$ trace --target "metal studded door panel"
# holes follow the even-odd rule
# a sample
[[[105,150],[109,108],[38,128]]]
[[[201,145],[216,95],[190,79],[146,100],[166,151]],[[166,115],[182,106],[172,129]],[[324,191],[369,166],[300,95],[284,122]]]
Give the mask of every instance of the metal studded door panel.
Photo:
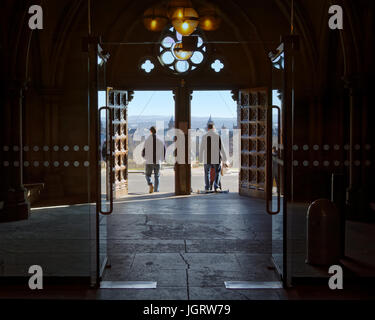
[[[111,140],[114,160],[114,167],[112,168],[114,176],[114,183],[113,188],[114,200],[123,197],[128,194],[128,137],[127,106],[129,102],[129,97],[130,93],[126,91],[115,90],[109,87],[107,90],[108,107],[112,108],[112,122],[114,135]]]
[[[239,191],[241,195],[253,196],[266,199],[266,148],[267,116],[268,92],[267,88],[259,88],[255,89],[239,90],[239,126],[241,130],[241,167],[239,183]]]

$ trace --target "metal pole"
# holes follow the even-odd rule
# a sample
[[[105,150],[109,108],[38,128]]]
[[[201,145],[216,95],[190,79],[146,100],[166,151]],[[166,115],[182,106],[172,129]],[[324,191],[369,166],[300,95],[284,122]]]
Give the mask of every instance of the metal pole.
[[[91,17],[91,0],[88,0],[88,34],[90,37],[92,32]]]
[[[22,86],[19,90],[19,104],[18,108],[19,112],[18,116],[19,134],[18,142],[19,150],[19,154],[17,158],[17,159],[19,163],[19,167],[17,179],[17,186],[16,186],[20,191],[24,191],[23,184],[23,143],[22,134],[23,136],[22,128],[22,124],[23,104],[23,89]]]
[[[354,126],[353,128],[354,122],[353,116],[354,116],[353,112],[354,112],[353,108],[354,104],[353,95],[353,87],[351,87],[350,90],[350,137],[350,145],[349,160],[350,164],[349,169],[349,189],[352,190],[353,186],[353,147],[354,139],[353,134]]]
[[[295,34],[294,33],[294,0],[292,0],[291,3],[291,35]]]

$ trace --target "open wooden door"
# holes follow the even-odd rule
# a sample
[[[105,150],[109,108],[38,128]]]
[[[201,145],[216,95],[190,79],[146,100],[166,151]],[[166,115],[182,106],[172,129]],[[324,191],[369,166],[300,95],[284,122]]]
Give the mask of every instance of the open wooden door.
[[[239,127],[241,130],[241,165],[239,183],[239,193],[242,195],[266,199],[266,147],[267,141],[266,137],[267,129],[268,88],[256,88],[254,89],[244,89],[239,91],[238,109],[239,115]]]
[[[114,199],[121,198],[128,194],[128,123],[127,108],[132,96],[132,92],[127,91],[115,90],[112,88],[107,88],[107,103],[109,108],[112,109],[111,116],[111,124],[113,128],[113,136],[111,137],[112,157],[114,157],[113,166],[113,191]]]

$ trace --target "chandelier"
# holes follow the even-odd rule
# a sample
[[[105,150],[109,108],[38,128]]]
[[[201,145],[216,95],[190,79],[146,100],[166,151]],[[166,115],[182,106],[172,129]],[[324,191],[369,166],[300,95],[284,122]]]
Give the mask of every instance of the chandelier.
[[[168,17],[165,16],[165,12],[163,7],[161,6],[157,6],[148,9],[144,12],[143,21],[145,28],[150,31],[154,31],[156,32],[161,31],[164,29],[168,22]]]
[[[176,31],[183,36],[189,36],[196,30],[198,26],[203,30],[208,31],[213,31],[219,28],[221,21],[216,9],[212,4],[208,4],[196,10],[193,6],[191,1],[187,0],[171,0],[171,1],[163,3],[148,9],[144,12],[143,21],[147,30],[157,32],[162,30],[166,27],[168,23],[171,23]]]

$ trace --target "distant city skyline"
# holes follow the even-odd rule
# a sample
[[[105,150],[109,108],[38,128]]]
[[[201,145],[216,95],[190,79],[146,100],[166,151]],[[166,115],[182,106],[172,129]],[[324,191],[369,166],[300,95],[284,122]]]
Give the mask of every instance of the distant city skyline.
[[[229,129],[233,129],[233,125],[237,125],[237,103],[233,101],[231,91],[194,91],[191,103],[191,117],[192,121],[191,128],[205,128],[210,115],[218,129],[223,125]],[[135,91],[133,100],[129,103],[128,112],[129,126],[133,127],[137,124],[142,124],[147,127],[156,121],[164,121],[166,126],[172,116],[174,119],[174,101],[172,91]],[[98,93],[99,106],[105,106],[105,90]]]
[[[191,103],[191,117],[209,117],[210,115],[214,118],[237,118],[237,104],[231,97],[231,92],[227,90],[228,91],[194,91]],[[130,102],[128,110],[128,116],[174,116],[174,101],[172,91],[135,91],[133,100]]]
[[[164,122],[164,127],[167,128],[171,117],[167,116],[154,115],[154,116],[128,116],[129,122],[129,128],[147,128],[153,125],[160,121]],[[218,118],[212,117],[212,121],[213,120],[217,129],[221,129],[223,125],[228,129],[233,129],[233,126],[237,126],[237,118]],[[207,117],[191,117],[191,128],[197,128],[206,129],[207,123],[209,116]]]

